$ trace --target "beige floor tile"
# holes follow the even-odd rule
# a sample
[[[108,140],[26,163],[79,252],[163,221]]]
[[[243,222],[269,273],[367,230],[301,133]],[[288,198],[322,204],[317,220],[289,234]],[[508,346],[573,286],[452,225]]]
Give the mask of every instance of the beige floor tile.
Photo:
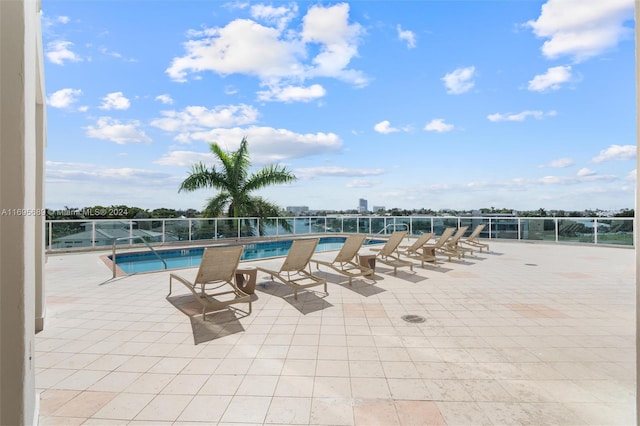
[[[109,373],[105,371],[83,370],[77,370],[72,374],[50,387],[56,389],[79,390],[85,390],[99,381]]]
[[[194,397],[190,395],[157,395],[139,412],[135,418],[135,420],[151,421],[175,421],[185,408],[189,404]]]
[[[235,395],[254,396],[273,396],[278,380],[278,376],[268,376],[246,375],[237,390]]]
[[[133,393],[120,393],[102,408],[94,415],[94,419],[100,419],[131,420],[153,399],[154,395]]]
[[[355,423],[351,399],[337,398],[318,398],[314,397],[312,401],[310,421],[309,425],[326,425],[347,426],[354,425]]]
[[[80,391],[68,390],[61,390],[49,389],[39,394],[40,400],[39,412],[40,416],[50,416],[57,410],[75,397],[80,394]]]
[[[437,404],[431,401],[410,401],[396,400],[395,404],[399,421],[402,426],[420,426],[424,425],[433,426],[444,426],[447,424],[441,414]]]
[[[332,360],[318,359],[316,366],[316,376],[344,377],[349,377],[350,373],[349,366],[349,362],[345,360]]]
[[[59,407],[53,414],[53,416],[66,417],[82,417],[87,418],[91,417],[114,398],[119,394],[112,392],[102,392],[84,391],[79,394],[69,401],[59,406]]]
[[[162,390],[162,394],[171,395],[197,395],[210,376],[201,374],[181,374],[174,377]]]
[[[353,398],[372,399],[387,399],[391,398],[391,394],[386,378],[351,378],[351,389]]]
[[[287,425],[293,425],[300,424],[305,425],[309,424],[311,412],[311,403],[312,399],[309,397],[281,397],[273,396],[265,421],[267,423]]]
[[[345,377],[315,377],[313,394],[314,398],[351,398],[351,390],[350,379]]]
[[[210,424],[218,422],[221,418],[231,400],[232,396],[200,395],[196,395],[186,407],[178,418],[178,422],[202,422]]]
[[[393,401],[389,400],[364,399],[357,402],[353,408],[355,425],[377,426],[375,425],[386,426],[401,425],[400,424]]]
[[[110,392],[120,392],[127,388],[131,384],[141,375],[141,373],[127,372],[110,372],[97,382],[88,388],[88,390]]]
[[[74,426],[79,425],[86,424],[87,419],[80,417],[60,417],[40,416],[38,424],[45,426]]]
[[[237,396],[233,397],[221,419],[222,422],[245,423],[263,423],[267,413],[272,397],[254,396]]]
[[[143,373],[123,391],[129,393],[154,394],[158,394],[166,385],[177,376],[173,374]]]
[[[202,386],[199,393],[203,395],[221,395],[234,396],[245,375],[212,375]]]
[[[279,378],[274,394],[273,392],[274,397],[288,397],[305,398],[312,397],[313,395],[314,378],[309,376],[282,376]]]
[[[429,400],[433,398],[427,387],[422,379],[396,379],[390,378],[386,380],[391,393],[391,397],[395,400]]]
[[[380,361],[372,361],[350,360],[349,363],[350,374],[352,378],[355,377],[385,377],[384,371],[382,365]]]

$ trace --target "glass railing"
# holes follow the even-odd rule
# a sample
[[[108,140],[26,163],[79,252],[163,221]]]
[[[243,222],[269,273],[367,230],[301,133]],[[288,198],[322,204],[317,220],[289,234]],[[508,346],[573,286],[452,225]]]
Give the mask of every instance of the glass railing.
[[[432,232],[439,236],[446,227],[468,226],[466,236],[470,234],[477,225],[484,224],[484,228],[480,235],[481,239],[500,240],[538,241],[557,243],[603,244],[634,247],[634,218],[536,218],[504,217],[374,216],[328,216],[324,217],[284,217],[263,219],[255,218],[192,218],[109,220],[70,220],[46,221],[46,249],[50,251],[107,247],[112,245],[116,239],[126,237],[141,237],[150,244],[167,244],[185,242],[204,243],[212,240],[243,239],[261,236],[277,237],[310,234],[359,233],[371,235],[386,235],[397,229],[408,229],[411,236]],[[123,241],[121,245],[135,245],[135,242]]]

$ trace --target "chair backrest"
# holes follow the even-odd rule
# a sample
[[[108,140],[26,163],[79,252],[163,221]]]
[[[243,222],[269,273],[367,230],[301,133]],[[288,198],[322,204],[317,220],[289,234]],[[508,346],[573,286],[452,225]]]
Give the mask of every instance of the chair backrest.
[[[314,239],[298,239],[294,240],[290,248],[287,256],[280,270],[282,272],[300,271],[306,268],[317,246],[320,239],[316,238]]]
[[[480,224],[476,226],[476,227],[473,231],[466,239],[472,241],[478,238],[479,235],[484,228],[485,226],[485,224]]]
[[[421,248],[424,245],[432,238],[434,234],[432,233],[424,233],[420,235],[420,236],[412,245],[407,248],[407,252],[414,252]]]
[[[455,228],[451,227],[447,227],[443,232],[435,244],[435,247],[442,247],[449,239],[453,234],[455,230]]]
[[[195,281],[196,284],[200,284],[218,281],[231,281],[238,266],[244,248],[241,244],[236,246],[231,246],[209,247],[204,250],[201,263]]]
[[[447,244],[452,245],[456,245],[460,239],[468,229],[468,226],[463,226],[458,229],[458,231],[453,236],[447,243]]]
[[[405,237],[408,231],[394,231],[390,236],[380,251],[380,255],[384,256],[388,256],[393,254],[397,249],[400,244]]]
[[[355,235],[349,235],[346,239],[341,249],[334,260],[334,262],[349,262],[355,257],[362,246],[367,235],[361,234],[357,234]]]

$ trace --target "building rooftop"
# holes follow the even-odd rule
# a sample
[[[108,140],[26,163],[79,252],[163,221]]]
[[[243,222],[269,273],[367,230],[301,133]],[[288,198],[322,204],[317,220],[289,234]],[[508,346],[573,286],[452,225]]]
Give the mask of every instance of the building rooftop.
[[[414,273],[402,267],[395,276],[391,268],[377,264],[375,284],[355,278],[351,288],[347,279],[321,268],[320,274],[329,280],[329,296],[317,291],[301,292],[295,302],[291,288],[270,281],[260,272],[251,316],[231,309],[209,314],[203,323],[199,306],[183,286],[167,300],[169,271],[111,279],[111,271],[99,258],[101,252],[49,255],[46,267],[47,307],[45,329],[36,336],[36,385],[40,395],[40,424],[160,425],[169,424],[436,425],[571,424],[636,424],[635,393],[635,252],[629,248],[491,241],[491,253],[478,253],[459,262],[443,262],[439,267],[414,265]],[[280,268],[282,258],[245,263]],[[426,321],[414,323],[402,320],[404,315],[420,315]],[[176,272],[193,279],[196,268]],[[335,252],[317,254],[318,258],[333,259]]]

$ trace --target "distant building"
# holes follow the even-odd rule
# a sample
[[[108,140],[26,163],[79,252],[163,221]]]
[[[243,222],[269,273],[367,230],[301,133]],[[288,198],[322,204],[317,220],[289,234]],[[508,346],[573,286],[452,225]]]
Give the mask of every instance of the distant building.
[[[368,203],[366,199],[362,199],[362,197],[359,201],[358,209],[359,213],[364,213],[368,212]]]
[[[379,211],[383,211],[383,213],[386,209],[385,206],[375,206],[375,204],[372,208],[372,211],[375,213]]]
[[[307,206],[288,206],[287,208],[286,206],[286,210],[289,214],[296,215],[305,215],[309,213],[309,207]]]

